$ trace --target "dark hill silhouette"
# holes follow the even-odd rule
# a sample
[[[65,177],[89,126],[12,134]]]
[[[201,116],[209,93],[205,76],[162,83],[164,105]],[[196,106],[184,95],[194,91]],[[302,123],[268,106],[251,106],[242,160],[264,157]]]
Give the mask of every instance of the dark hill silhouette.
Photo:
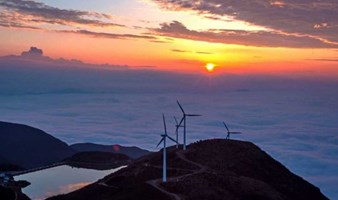
[[[124,154],[133,159],[138,158],[150,153],[149,151],[135,147],[127,147],[119,145],[104,145],[89,143],[80,143],[71,145],[69,146],[73,148],[73,149],[79,152],[96,151],[104,152],[108,152],[115,153]]]
[[[99,152],[93,151],[95,152],[81,152],[77,153],[69,158],[65,160],[68,165],[75,167],[86,168],[102,170],[110,169],[118,167],[124,165],[128,164],[131,160],[129,157],[123,154],[112,153],[108,152]]]
[[[22,167],[17,165],[13,164],[7,160],[0,156],[0,172],[3,171],[1,172],[12,171],[18,171],[26,169]]]
[[[198,142],[190,145],[187,151],[177,150],[171,146],[168,150],[168,184],[161,184],[162,168],[162,152],[153,153],[143,157],[135,161],[127,167],[102,179],[95,183],[68,194],[51,198],[48,200],[79,200],[94,199],[98,200],[113,199],[120,200],[125,199],[164,200],[169,199],[204,200],[208,199],[219,200],[244,200],[248,199],[259,200],[297,200],[301,199],[314,200],[328,199],[320,192],[319,189],[291,172],[281,164],[252,143],[239,141],[219,139]]]
[[[106,152],[79,152],[81,153],[76,153],[76,154],[72,156],[68,159],[67,160],[75,162],[87,162],[102,163],[127,160],[131,159],[127,156],[123,154],[118,154]]]
[[[13,189],[1,186],[0,187],[0,199],[3,200],[29,200],[31,199],[20,191],[22,190],[18,188],[14,189],[17,191],[15,193]]]
[[[62,160],[74,154],[76,152],[71,148],[67,144],[43,131],[29,126],[18,124],[4,122],[0,122],[0,139],[1,143],[0,148],[0,155],[6,162],[5,164],[11,164],[15,165],[20,166],[27,169],[32,168],[48,165]]]
[[[15,193],[10,189],[0,186],[0,199],[11,200],[15,200]]]

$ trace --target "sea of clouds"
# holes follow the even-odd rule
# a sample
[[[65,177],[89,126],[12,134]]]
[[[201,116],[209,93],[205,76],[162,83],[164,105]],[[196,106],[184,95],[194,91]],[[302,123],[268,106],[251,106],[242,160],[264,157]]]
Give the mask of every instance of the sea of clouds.
[[[169,133],[174,135],[175,124],[173,116],[180,118],[182,114],[176,103],[178,99],[187,113],[196,113],[204,116],[187,119],[187,139],[189,143],[197,140],[213,138],[224,138],[226,134],[222,121],[226,122],[232,131],[242,131],[243,135],[234,135],[232,138],[251,141],[285,165],[293,172],[301,176],[320,188],[324,194],[333,199],[338,198],[336,187],[338,183],[338,81],[319,78],[284,77],[260,75],[239,75],[229,74],[219,75],[183,74],[143,69],[139,70],[124,68],[109,69],[74,66],[68,68],[66,63],[34,62],[18,60],[17,58],[1,58],[0,63],[0,121],[16,122],[39,128],[69,144],[81,142],[91,142],[105,144],[133,145],[150,150],[157,151],[155,147],[163,131],[162,112],[166,116]]]

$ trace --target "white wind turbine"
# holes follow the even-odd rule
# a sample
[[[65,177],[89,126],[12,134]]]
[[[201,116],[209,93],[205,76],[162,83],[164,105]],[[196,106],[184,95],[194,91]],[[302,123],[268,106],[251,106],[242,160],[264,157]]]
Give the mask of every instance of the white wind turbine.
[[[227,134],[226,139],[230,139],[230,135],[233,134],[241,134],[241,132],[230,132],[230,130],[229,129],[225,123],[224,121],[223,123],[227,131]]]
[[[202,116],[198,114],[186,114],[183,108],[177,99],[177,103],[181,110],[183,114],[182,118],[179,124],[177,125],[180,126],[181,126],[182,122],[184,123],[183,127],[184,127],[183,144],[183,149],[186,150],[186,117],[189,117]]]
[[[176,125],[175,124],[176,130],[175,132],[176,136],[176,142],[177,140],[176,145],[176,147],[177,149],[179,144],[178,139],[178,133],[179,127],[183,127],[184,126],[180,125],[179,124],[176,117],[174,115],[174,118]]]
[[[161,135],[162,139],[160,141],[157,145],[156,147],[158,147],[163,141],[163,179],[162,177],[163,183],[166,183],[167,179],[166,168],[167,168],[166,163],[166,138],[170,139],[171,140],[176,143],[177,143],[174,139],[167,135],[167,131],[166,126],[165,117],[163,113],[162,112],[164,127],[164,134]]]

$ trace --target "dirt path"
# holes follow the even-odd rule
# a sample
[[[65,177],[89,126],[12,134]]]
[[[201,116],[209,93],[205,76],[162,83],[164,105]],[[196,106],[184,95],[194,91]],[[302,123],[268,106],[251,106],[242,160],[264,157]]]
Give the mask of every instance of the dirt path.
[[[18,198],[18,195],[16,191],[14,192],[15,194],[15,200],[19,199]]]
[[[205,166],[187,159],[185,155],[184,155],[182,151],[178,151],[180,152],[176,152],[176,155],[182,160],[193,165],[198,167],[200,169],[196,170],[183,169],[168,167],[166,168],[168,169],[182,170],[191,171],[191,173],[185,174],[180,176],[172,177],[168,177],[167,182],[174,181],[179,181],[185,178],[190,176],[208,171],[208,168]],[[160,191],[165,194],[171,197],[172,199],[177,200],[182,200],[182,198],[178,194],[172,193],[166,190],[161,186],[162,180],[162,178],[158,178],[160,179],[155,179],[147,181],[146,183],[147,183]],[[107,180],[103,180],[98,183],[100,185],[106,187],[117,189],[118,187],[106,184],[106,183],[109,179]],[[149,167],[161,168],[161,170],[163,166],[147,165]]]
[[[117,187],[112,185],[108,185],[104,182],[98,182],[98,185],[110,188],[117,189],[119,188]]]
[[[146,182],[155,188],[159,190],[163,193],[167,195],[172,197],[173,199],[177,200],[181,200],[181,197],[178,195],[174,193],[169,192],[160,186],[160,184],[162,181],[162,179],[154,179],[156,180],[151,180]]]
[[[167,182],[169,182],[173,180],[178,181],[190,176],[201,173],[205,172],[208,168],[205,166],[187,159],[184,154],[180,151],[181,152],[176,152],[176,155],[182,160],[200,168],[199,170],[194,170],[192,171],[194,172],[183,175],[174,177],[167,178]],[[177,200],[181,200],[182,198],[178,195],[174,193],[172,193],[166,190],[160,185],[162,181],[162,179],[154,179],[146,182],[163,193],[170,196],[174,199]]]

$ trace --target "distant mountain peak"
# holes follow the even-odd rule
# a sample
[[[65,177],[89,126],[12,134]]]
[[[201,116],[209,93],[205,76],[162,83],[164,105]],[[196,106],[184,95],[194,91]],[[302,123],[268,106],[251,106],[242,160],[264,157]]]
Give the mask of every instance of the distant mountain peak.
[[[138,158],[150,153],[149,151],[142,149],[138,147],[133,146],[129,147],[120,145],[118,144],[110,145],[106,145],[90,143],[76,143],[78,144],[74,144],[70,145],[70,147],[79,152],[96,151],[124,154],[134,159]]]
[[[0,148],[0,157],[6,160],[7,164],[14,164],[26,168],[32,168],[39,167],[54,163],[62,160],[74,154],[76,152],[71,148],[67,144],[56,138],[39,129],[35,128],[25,125],[6,122],[0,122],[0,139],[1,143]]]

